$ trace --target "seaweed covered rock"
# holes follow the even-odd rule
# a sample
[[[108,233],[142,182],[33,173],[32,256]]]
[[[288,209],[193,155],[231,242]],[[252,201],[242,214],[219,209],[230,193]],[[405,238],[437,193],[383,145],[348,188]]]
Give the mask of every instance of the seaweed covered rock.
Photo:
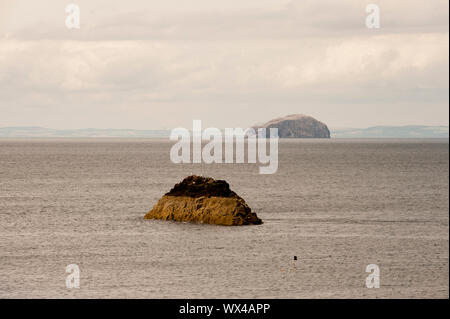
[[[144,218],[149,219],[159,219],[186,222],[192,222],[225,225],[253,225],[262,224],[262,220],[257,217],[251,210],[244,200],[229,188],[229,184],[223,180],[217,180],[205,177],[192,175],[187,177],[181,182],[177,184],[157,202],[153,209],[146,214]]]

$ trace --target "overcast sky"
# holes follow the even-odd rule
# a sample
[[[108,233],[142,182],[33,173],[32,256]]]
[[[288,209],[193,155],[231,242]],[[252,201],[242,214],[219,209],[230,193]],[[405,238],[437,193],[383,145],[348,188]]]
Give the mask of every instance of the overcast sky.
[[[40,126],[52,128],[120,128],[155,129],[192,126],[192,119],[201,119],[205,126],[223,127],[244,127],[288,114],[299,113],[310,115],[326,123],[330,128],[417,124],[432,125],[448,125],[449,107],[449,20],[447,0],[362,1],[356,0],[319,1],[315,0],[126,0],[42,0],[38,1],[0,0],[0,126]],[[369,30],[365,24],[367,3],[377,3],[381,11],[381,28]],[[67,29],[65,7],[72,2],[80,6],[81,29]]]

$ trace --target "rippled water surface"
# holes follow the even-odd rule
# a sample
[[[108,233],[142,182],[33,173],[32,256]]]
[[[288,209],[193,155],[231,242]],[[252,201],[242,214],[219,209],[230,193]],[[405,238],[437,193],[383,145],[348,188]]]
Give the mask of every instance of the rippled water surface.
[[[0,298],[61,297],[188,298],[253,298],[297,298],[448,297],[449,281],[449,196],[449,140],[282,140],[279,146],[279,169],[275,175],[260,175],[255,164],[192,165],[171,163],[169,159],[170,142],[139,139],[73,139],[23,140],[1,139],[0,144]],[[165,192],[191,172],[227,180],[235,192],[242,196],[264,222],[261,226],[230,227],[144,220],[143,216]],[[369,263],[380,266],[381,286],[378,290],[365,288],[366,267]],[[67,290],[65,269],[68,264],[78,264],[81,272],[80,289]]]

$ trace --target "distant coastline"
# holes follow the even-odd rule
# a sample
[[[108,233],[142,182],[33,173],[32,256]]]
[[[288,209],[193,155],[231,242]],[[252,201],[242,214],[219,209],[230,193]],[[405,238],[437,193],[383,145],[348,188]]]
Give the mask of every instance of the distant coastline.
[[[59,138],[168,138],[170,134],[170,130],[146,130],[124,129],[97,129],[93,128],[81,129],[52,129],[40,127],[0,127],[0,138]],[[331,133],[331,138],[449,138],[449,126],[431,126],[412,125],[408,126],[377,126],[366,128],[350,128],[330,129]]]
[[[359,128],[331,129],[331,137],[334,138],[449,138],[449,126],[434,126],[412,125],[406,126],[377,126],[366,128]]]

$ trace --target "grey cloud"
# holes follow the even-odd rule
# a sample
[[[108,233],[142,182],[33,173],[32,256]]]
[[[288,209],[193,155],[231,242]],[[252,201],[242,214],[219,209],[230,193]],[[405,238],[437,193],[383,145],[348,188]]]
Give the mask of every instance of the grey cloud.
[[[431,0],[431,6],[422,1],[397,2],[379,1],[382,12],[382,29],[369,31],[364,24],[366,1],[250,1],[244,5],[238,2],[205,1],[195,5],[188,1],[171,10],[170,4],[140,1],[103,1],[95,2],[79,1],[82,8],[82,29],[68,31],[63,24],[63,6],[54,7],[56,2],[47,0],[29,7],[18,0],[12,17],[23,11],[23,20],[8,23],[4,29],[8,35],[0,38],[0,126],[37,125],[52,127],[101,127],[158,128],[190,125],[192,119],[197,117],[214,126],[224,127],[229,125],[244,126],[289,113],[307,113],[322,119],[334,127],[386,124],[446,124],[448,113],[448,2]]]

